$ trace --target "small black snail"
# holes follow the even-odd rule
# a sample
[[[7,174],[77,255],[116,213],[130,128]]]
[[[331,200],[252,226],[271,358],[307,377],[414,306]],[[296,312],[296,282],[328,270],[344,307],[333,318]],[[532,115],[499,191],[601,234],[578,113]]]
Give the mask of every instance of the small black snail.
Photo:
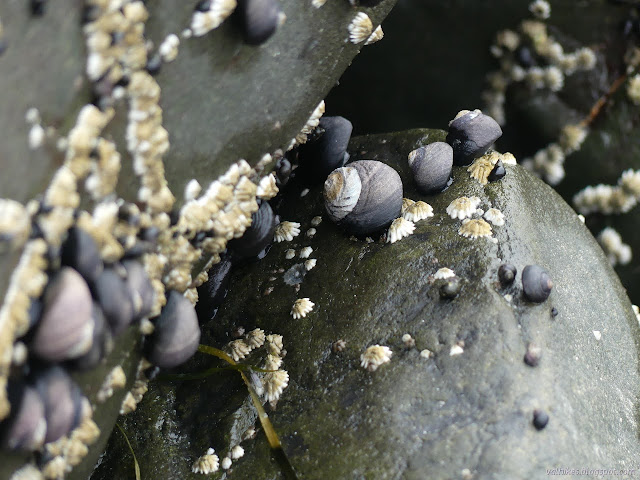
[[[408,157],[408,162],[412,172],[419,191],[424,194],[440,193],[447,185],[451,176],[453,161],[453,150],[451,146],[444,142],[435,142],[412,151]]]
[[[194,308],[188,299],[176,291],[170,290],[167,294],[167,302],[160,315],[155,322],[155,329],[149,340],[150,344],[148,359],[156,366],[164,368],[170,368],[182,364],[194,354],[198,347],[201,334],[196,313]]]
[[[400,215],[402,207],[403,187],[399,174],[392,168],[381,162],[370,160],[362,160],[351,163],[332,172],[325,182],[324,189],[325,206],[331,220],[342,226],[351,233],[358,235],[366,235],[380,230],[390,225],[392,221]]]
[[[548,298],[553,286],[553,283],[547,271],[541,267],[534,265],[529,265],[524,268],[522,274],[522,282],[524,294],[527,299],[535,303],[542,303]]]
[[[238,0],[236,11],[244,33],[245,43],[252,45],[260,45],[270,38],[275,32],[281,20],[282,12],[278,0]]]
[[[308,141],[299,147],[299,170],[295,175],[302,175],[307,182],[314,184],[323,182],[332,171],[344,165],[348,159],[347,149],[353,128],[351,121],[339,116],[333,117],[324,117],[320,119],[319,126],[324,132],[317,139]]]
[[[503,164],[501,160],[498,160],[495,165],[491,172],[490,172],[488,176],[488,180],[489,182],[493,182],[497,181],[501,179],[506,175],[506,171]]]
[[[79,227],[74,227],[69,230],[67,238],[62,247],[62,264],[73,268],[81,274],[87,282],[91,283],[96,280],[103,270],[103,265],[97,245],[91,236]]]
[[[69,367],[81,370],[87,370],[95,367],[113,348],[113,336],[110,328],[99,305],[95,301],[92,310],[92,317],[94,325],[93,332],[93,337],[91,347],[85,354],[69,362]]]
[[[33,387],[22,382],[9,381],[7,388],[8,399],[11,405],[10,416],[0,423],[0,446],[5,449],[25,451],[37,450],[43,445],[47,428],[44,412],[44,405],[40,396]]]
[[[504,264],[499,267],[498,272],[498,276],[499,280],[502,285],[508,285],[514,282],[517,273],[516,267],[510,264]]]
[[[243,259],[257,256],[263,250],[271,243],[276,228],[275,216],[271,207],[268,202],[262,201],[258,210],[252,214],[251,226],[245,230],[244,234],[240,238],[231,240],[228,244],[229,250],[233,252],[234,258]]]
[[[465,166],[471,164],[475,158],[482,156],[497,139],[502,135],[502,131],[498,123],[491,117],[482,113],[480,110],[469,111],[463,110],[450,122],[448,134],[446,140],[453,148],[454,164],[460,166]]]
[[[94,293],[114,334],[118,335],[127,328],[134,318],[135,314],[134,306],[129,287],[119,270],[124,270],[121,265],[116,265],[105,269],[94,285]]]

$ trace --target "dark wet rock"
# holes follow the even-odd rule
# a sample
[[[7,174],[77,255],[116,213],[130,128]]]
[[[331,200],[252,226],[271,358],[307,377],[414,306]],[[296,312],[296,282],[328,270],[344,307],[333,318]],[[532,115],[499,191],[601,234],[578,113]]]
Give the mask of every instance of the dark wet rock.
[[[353,157],[383,160],[399,170],[408,199],[428,201],[436,216],[416,223],[416,233],[392,245],[353,240],[328,220],[321,223],[314,238],[301,240],[312,247],[318,265],[305,276],[299,290],[283,281],[283,272],[291,265],[284,254],[292,242],[276,244],[261,262],[234,268],[232,290],[213,321],[203,324],[203,343],[222,348],[239,325],[283,335],[287,354],[281,367],[289,372],[289,384],[270,417],[300,478],[425,478],[456,478],[467,468],[479,478],[492,478],[496,471],[509,478],[542,478],[551,464],[619,465],[640,455],[637,424],[633,413],[638,409],[640,328],[624,291],[597,243],[573,211],[551,189],[518,166],[505,166],[509,174],[499,182],[482,187],[464,168],[454,167],[452,187],[437,196],[421,196],[414,188],[405,156],[413,149],[445,137],[442,131],[416,130],[398,134],[354,138],[349,150]],[[222,458],[256,419],[237,372],[222,372],[198,381],[155,383],[136,411],[122,421],[134,448],[145,450],[137,459],[149,477],[196,479],[190,467],[211,445]],[[563,311],[563,322],[551,322],[548,305],[530,304],[518,293],[506,299],[495,274],[502,263],[523,267],[533,263],[546,268],[557,286],[549,298]],[[475,195],[505,213],[506,225],[493,228],[497,244],[486,238],[469,239],[457,234],[461,222],[445,214],[446,205],[462,195]],[[246,454],[235,462],[228,478],[270,479],[281,476],[261,433],[255,439],[241,442]],[[279,215],[300,222],[304,230],[322,209],[322,187],[312,188],[303,204],[298,197],[304,185],[291,184]],[[93,480],[126,476],[130,469],[127,445],[115,434]],[[437,283],[431,284],[428,276],[446,265],[465,283],[457,298],[440,300]],[[360,354],[375,343],[392,349],[392,360],[371,373],[360,367]],[[316,305],[305,317],[293,321],[289,312],[295,300],[308,296]],[[523,362],[523,354],[533,341],[544,351],[545,361],[532,369]],[[532,426],[533,410],[543,408],[555,417],[541,434]],[[222,363],[198,354],[185,368],[195,372]],[[264,364],[264,347],[245,360],[252,365]],[[407,351],[401,337],[409,332],[417,347]],[[595,321],[605,334],[599,342],[591,335]],[[332,354],[332,344],[340,339],[346,343],[339,355]],[[428,348],[434,355],[425,359],[417,352]],[[269,297],[262,294],[267,285],[275,287]],[[601,449],[597,461],[593,456],[594,443]],[[164,418],[162,430],[157,428],[157,418]],[[451,356],[452,346],[463,353]]]

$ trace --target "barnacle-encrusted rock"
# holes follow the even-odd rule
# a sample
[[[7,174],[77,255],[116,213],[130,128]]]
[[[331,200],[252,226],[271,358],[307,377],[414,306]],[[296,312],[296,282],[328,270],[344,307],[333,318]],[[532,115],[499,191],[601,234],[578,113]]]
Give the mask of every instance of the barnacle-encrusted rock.
[[[284,254],[291,244],[276,244],[261,262],[234,268],[231,290],[214,319],[203,325],[203,343],[222,347],[236,327],[264,329],[268,348],[282,335],[277,352],[288,375],[288,384],[270,417],[300,478],[370,478],[424,478],[425,471],[435,478],[458,478],[466,468],[479,478],[490,478],[497,470],[510,478],[543,478],[550,464],[589,464],[593,459],[593,444],[599,444],[601,465],[614,465],[640,455],[637,423],[626,413],[637,408],[640,379],[637,366],[639,326],[631,306],[604,253],[572,210],[550,189],[519,166],[505,165],[508,174],[499,182],[481,185],[462,168],[453,167],[454,183],[440,195],[421,197],[412,185],[406,155],[418,146],[444,138],[444,132],[419,130],[404,133],[354,138],[348,152],[354,157],[386,159],[403,178],[407,197],[433,205],[434,218],[416,223],[414,234],[393,245],[352,239],[331,222],[323,222],[309,243],[319,262],[297,288],[284,283],[278,269],[291,266]],[[192,461],[211,445],[231,445],[253,426],[255,416],[237,374],[214,374],[200,381],[152,384],[148,395],[124,425],[132,443],[149,445],[139,463],[148,473],[188,479]],[[506,222],[492,232],[497,244],[489,239],[470,240],[457,234],[462,220],[450,218],[445,209],[456,198],[478,196],[483,205],[500,209]],[[534,263],[548,270],[556,285],[545,305],[532,304],[523,297],[519,280],[501,287],[496,273],[503,262],[521,268]],[[247,453],[231,467],[238,478],[266,479],[280,475],[261,436],[241,444]],[[305,186],[292,182],[279,213],[285,218],[296,218],[305,229],[322,208],[321,187],[312,188],[301,205],[298,194]],[[93,480],[110,478],[132,467],[121,461],[129,450],[120,436],[115,437]],[[394,353],[391,360],[372,373],[360,368],[362,354],[372,345],[387,345]],[[440,297],[441,281],[431,277],[443,266],[454,271],[460,288],[455,296]],[[307,298],[322,306],[302,320],[292,321],[289,313],[296,298]],[[540,346],[544,358],[534,370],[522,361],[529,344]],[[542,433],[531,424],[535,408],[549,412],[551,419]],[[415,341],[415,348],[407,349],[401,337],[408,332]],[[197,355],[197,367],[203,370],[215,364]],[[550,302],[560,312],[556,321],[549,320]],[[165,420],[162,434],[153,426],[161,415]],[[342,339],[343,350],[332,354],[332,345]],[[261,295],[266,285],[274,286],[271,296]],[[505,444],[518,446],[504,456]],[[597,342],[593,330],[606,332]],[[202,429],[203,424],[219,425],[217,429]],[[250,355],[266,355],[258,349]]]

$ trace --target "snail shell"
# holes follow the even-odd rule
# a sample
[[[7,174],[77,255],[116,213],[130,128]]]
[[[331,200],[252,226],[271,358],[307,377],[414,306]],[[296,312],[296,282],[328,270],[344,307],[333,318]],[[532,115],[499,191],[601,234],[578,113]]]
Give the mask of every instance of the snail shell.
[[[228,290],[232,263],[228,256],[224,256],[219,263],[212,266],[208,272],[208,279],[198,289],[198,296],[199,300],[196,306],[196,310],[199,318],[203,321],[209,321],[214,317],[218,309],[225,297]]]
[[[103,263],[97,245],[91,236],[79,227],[74,227],[69,230],[67,238],[62,247],[61,256],[61,264],[74,268],[89,283],[94,283],[103,270]]]
[[[82,370],[87,370],[93,368],[99,364],[102,359],[113,349],[113,336],[100,306],[94,301],[92,311],[92,316],[94,325],[93,334],[93,338],[91,348],[83,355],[75,359],[71,362],[70,367]]]
[[[127,274],[127,278],[126,282],[128,286],[133,302],[134,310],[136,319],[140,319],[149,315],[153,308],[155,297],[155,291],[142,264],[138,261],[134,260],[125,260],[122,264]]]
[[[553,283],[547,271],[541,267],[534,265],[529,265],[524,268],[522,274],[522,284],[525,297],[532,302],[537,303],[542,303],[547,299],[553,286]]]
[[[156,366],[164,368],[170,368],[182,364],[192,356],[197,350],[201,334],[196,313],[194,308],[188,299],[176,291],[170,290],[167,296],[167,302],[156,322],[154,332],[150,338],[150,346],[148,359]]]
[[[84,354],[91,348],[93,336],[94,324],[91,316],[92,300],[88,286],[80,274],[70,267],[62,267],[50,282],[44,295],[42,315],[34,330],[30,345],[31,351],[40,358],[53,362],[75,358]]]
[[[36,373],[35,387],[44,403],[44,411],[47,427],[45,439],[45,443],[54,441],[67,434],[76,427],[81,419],[83,396],[79,388],[64,369],[58,366],[53,366]]]
[[[460,279],[456,276],[445,279],[439,289],[440,297],[444,299],[452,299],[456,297],[459,293],[462,287]]]
[[[236,11],[240,20],[246,43],[252,45],[260,45],[270,38],[275,32],[280,22],[282,12],[278,0],[238,0]]]
[[[370,160],[360,160],[334,170],[325,181],[324,190],[325,206],[330,218],[353,234],[360,235],[370,234],[389,226],[393,220],[399,216],[402,208],[403,188],[399,174],[391,167],[381,162]]]
[[[11,415],[0,423],[0,446],[6,449],[28,451],[37,450],[43,445],[47,428],[44,411],[44,405],[40,396],[34,388],[21,382],[9,382],[7,389],[8,398],[11,406]]]
[[[516,267],[510,264],[504,264],[499,267],[498,272],[498,276],[499,280],[502,285],[506,285],[510,284],[514,281],[517,274],[517,270]]]
[[[505,176],[506,175],[506,171],[503,164],[501,160],[498,160],[495,165],[491,172],[489,173],[488,178],[489,182],[494,182],[499,180]]]
[[[275,216],[271,207],[267,201],[262,201],[258,210],[252,214],[251,226],[246,229],[242,237],[235,239],[228,243],[229,249],[233,251],[234,255],[240,259],[245,258],[255,257],[271,243],[274,235],[276,225]]]
[[[286,185],[292,172],[292,167],[290,162],[286,157],[281,157],[277,162],[275,166],[276,178],[276,182],[278,189]]]
[[[451,176],[453,161],[453,148],[448,144],[444,142],[435,142],[428,145],[424,146],[412,151],[409,155],[408,162],[419,190],[422,194],[431,194],[441,192],[447,185]]]
[[[299,147],[300,173],[310,183],[322,183],[332,171],[344,165],[348,159],[347,149],[353,128],[352,123],[343,117],[337,116],[333,117],[322,117],[319,122],[319,127],[325,131],[314,141],[309,141]]]
[[[491,117],[482,113],[479,109],[460,114],[449,124],[449,130],[446,140],[453,148],[454,165],[465,166],[471,164],[474,159],[482,156],[497,139],[502,135],[502,131],[498,123]]]
[[[94,284],[94,293],[115,336],[119,334],[133,321],[135,313],[133,302],[127,282],[121,276],[113,267],[106,268]]]

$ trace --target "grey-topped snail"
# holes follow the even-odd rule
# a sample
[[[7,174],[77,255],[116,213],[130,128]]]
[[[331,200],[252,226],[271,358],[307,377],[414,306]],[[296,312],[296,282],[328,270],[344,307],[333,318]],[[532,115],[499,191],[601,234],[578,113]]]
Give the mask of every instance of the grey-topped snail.
[[[537,265],[528,265],[523,269],[522,276],[522,284],[525,297],[532,302],[537,303],[542,303],[547,299],[553,286],[553,283],[550,276],[546,270]]]
[[[343,227],[351,233],[358,235],[366,235],[380,230],[390,225],[392,221],[400,215],[402,207],[403,187],[399,174],[391,167],[381,162],[372,160],[360,160],[334,170],[328,177],[324,185],[324,196],[326,209],[331,220]]]
[[[444,142],[435,142],[411,151],[408,157],[408,163],[413,173],[414,178],[420,192],[424,194],[432,194],[441,192],[447,185],[451,176],[453,161],[453,148],[448,144]]]
[[[344,165],[349,157],[347,149],[353,128],[352,123],[344,117],[337,116],[333,117],[322,117],[319,122],[319,130],[322,132],[318,138],[308,141],[299,147],[299,169],[295,176],[301,175],[305,181],[314,184],[323,182],[332,171]]]
[[[238,0],[236,12],[239,21],[241,25],[246,43],[252,45],[258,45],[263,43],[271,37],[275,32],[282,18],[282,11],[278,0]]]
[[[460,166],[465,166],[471,164],[475,158],[482,156],[497,139],[502,135],[502,131],[498,123],[491,117],[482,113],[480,110],[468,111],[463,110],[450,122],[448,134],[446,140],[453,148],[454,164]]]

